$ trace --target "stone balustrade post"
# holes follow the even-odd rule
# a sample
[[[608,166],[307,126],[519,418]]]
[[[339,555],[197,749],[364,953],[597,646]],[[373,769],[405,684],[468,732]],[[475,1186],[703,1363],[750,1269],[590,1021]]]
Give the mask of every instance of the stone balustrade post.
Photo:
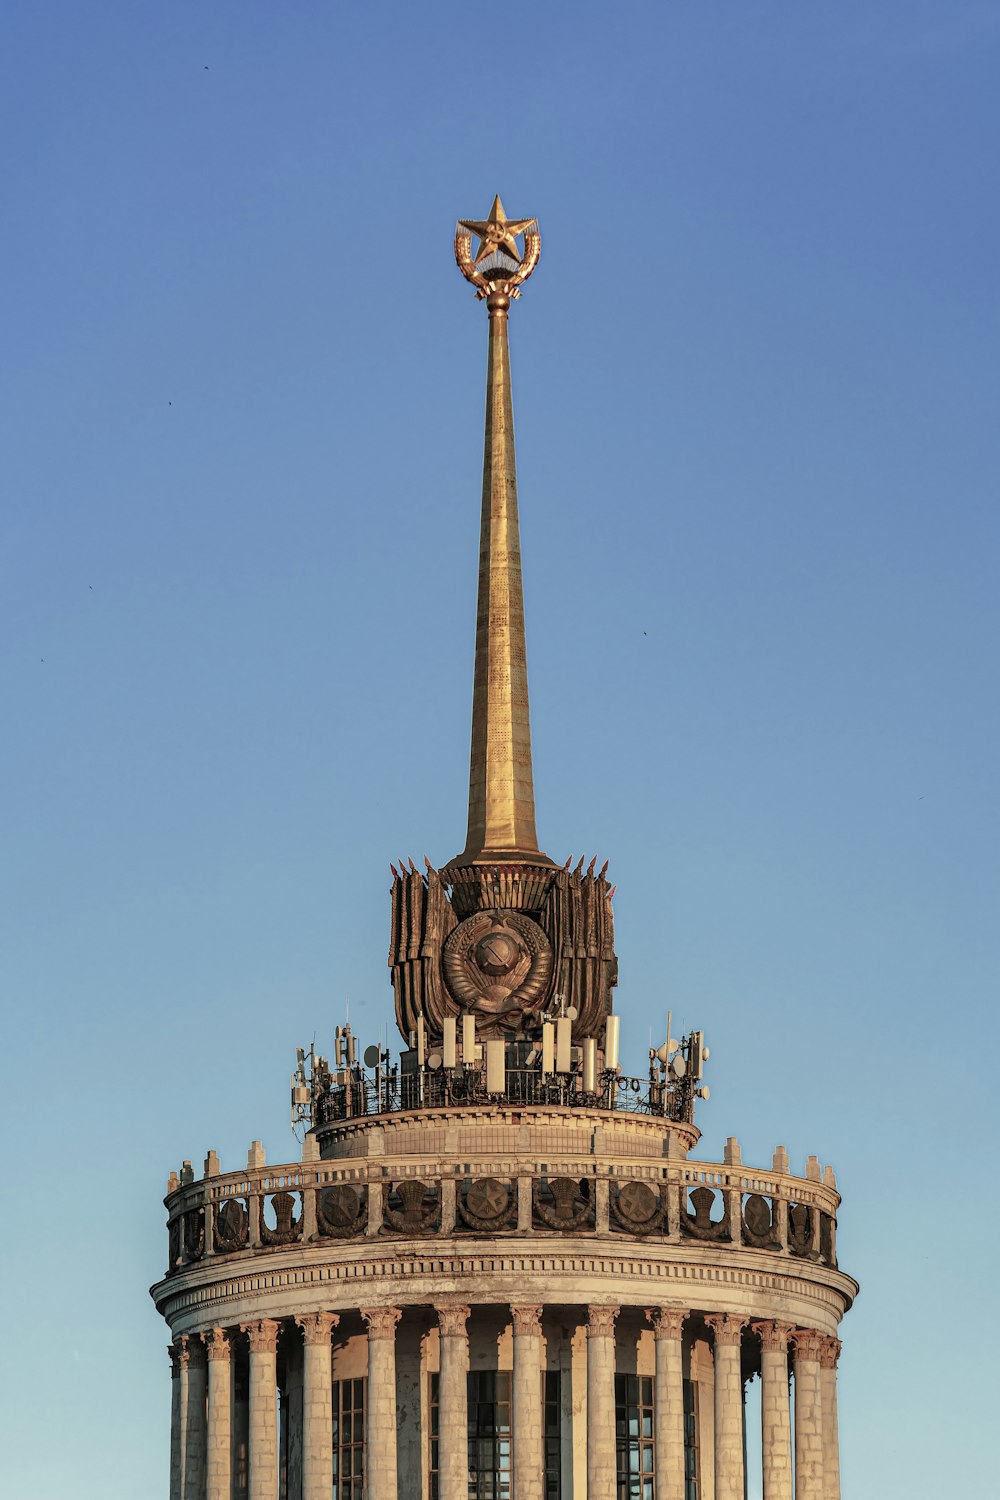
[[[825,1337],[815,1330],[801,1329],[793,1333],[795,1394],[794,1407],[795,1454],[795,1500],[824,1500],[822,1411],[819,1358]]]
[[[215,1327],[204,1335],[208,1367],[207,1450],[206,1459],[206,1500],[231,1500],[232,1480],[232,1440],[231,1417],[232,1392],[231,1369],[231,1347],[226,1329]]]
[[[295,1320],[303,1335],[302,1496],[302,1500],[330,1500],[333,1483],[332,1444],[332,1333],[340,1318],[332,1312],[321,1311],[297,1316]]]
[[[590,1305],[588,1309],[587,1338],[587,1500],[617,1500],[615,1407],[615,1378],[616,1360],[615,1321],[620,1310],[618,1305]]]
[[[714,1392],[715,1500],[744,1500],[744,1410],[740,1350],[743,1329],[748,1322],[747,1318],[729,1313],[707,1314],[704,1320],[714,1334]]]
[[[821,1343],[819,1355],[823,1450],[823,1500],[840,1500],[841,1492],[837,1390],[837,1364],[841,1348],[839,1340],[830,1336]]]
[[[468,1500],[468,1398],[467,1394],[468,1350],[467,1322],[471,1309],[466,1305],[438,1306],[440,1355],[439,1396],[439,1467],[440,1500]]]
[[[778,1321],[769,1320],[752,1323],[761,1340],[761,1368],[762,1384],[761,1407],[763,1493],[765,1500],[792,1500],[792,1464],[788,1358],[789,1338],[793,1330],[792,1325]]]
[[[368,1332],[368,1383],[366,1424],[365,1491],[368,1500],[397,1500],[397,1414],[395,1344],[396,1327],[402,1312],[396,1307],[360,1308]]]
[[[249,1364],[249,1500],[278,1500],[278,1456],[276,1355],[279,1323],[271,1319],[260,1319],[240,1326],[248,1338],[250,1355]]]
[[[513,1492],[518,1500],[543,1500],[544,1478],[544,1460],[541,1385],[541,1365],[542,1345],[541,1322],[542,1307],[538,1305],[512,1306],[513,1341],[512,1416],[513,1459]]]
[[[684,1404],[683,1385],[682,1341],[686,1310],[673,1307],[647,1308],[646,1317],[653,1326],[655,1346],[654,1429],[654,1451],[658,1500],[685,1500]]]
[[[166,1346],[171,1366],[171,1414],[170,1447],[169,1500],[183,1500],[183,1464],[184,1408],[186,1400],[186,1368],[182,1382],[181,1348],[179,1343]]]

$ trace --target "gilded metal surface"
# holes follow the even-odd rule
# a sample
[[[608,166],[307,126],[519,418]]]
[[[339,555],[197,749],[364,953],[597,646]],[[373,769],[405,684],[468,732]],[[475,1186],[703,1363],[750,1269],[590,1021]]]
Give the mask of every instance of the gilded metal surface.
[[[539,853],[535,825],[513,421],[507,321],[510,300],[537,263],[540,244],[535,220],[508,220],[497,197],[487,220],[460,222],[456,234],[456,258],[463,273],[486,299],[489,315],[487,390],[467,849],[455,864],[510,858],[549,864]],[[480,238],[475,261],[471,253],[471,234]],[[516,239],[524,237],[524,255],[517,250]]]

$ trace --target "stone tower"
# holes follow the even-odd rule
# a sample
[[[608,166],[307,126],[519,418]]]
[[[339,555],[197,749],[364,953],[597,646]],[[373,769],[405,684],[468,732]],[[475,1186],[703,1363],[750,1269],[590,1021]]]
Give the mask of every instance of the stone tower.
[[[488,312],[488,373],[468,828],[465,850],[443,867],[392,866],[390,965],[402,1054],[369,1048],[359,1060],[350,1027],[339,1028],[333,1061],[300,1051],[292,1088],[293,1117],[303,1128],[301,1159],[269,1167],[256,1140],[244,1168],[223,1173],[213,1151],[198,1178],[187,1161],[168,1183],[168,1270],[151,1292],[171,1331],[170,1500],[743,1500],[747,1478],[746,1389],[759,1377],[759,1450],[765,1500],[840,1500],[836,1381],[839,1323],[858,1289],[836,1260],[838,1194],[832,1171],[812,1157],[798,1176],[781,1146],[768,1167],[745,1166],[734,1137],[718,1162],[691,1158],[700,1137],[693,1118],[707,1052],[700,1031],[651,1051],[648,1077],[627,1078],[620,1069],[612,897],[605,866],[557,864],[539,850],[535,828],[508,338],[508,311],[540,257],[536,221],[507,219],[497,198],[487,219],[458,223],[455,257]]]

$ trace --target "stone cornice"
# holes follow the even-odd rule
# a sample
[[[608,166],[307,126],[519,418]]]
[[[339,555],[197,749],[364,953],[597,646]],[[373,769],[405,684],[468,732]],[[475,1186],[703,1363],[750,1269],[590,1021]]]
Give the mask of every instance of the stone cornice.
[[[628,1246],[630,1254],[612,1253],[618,1247],[575,1235],[549,1239],[541,1255],[536,1247],[504,1239],[485,1247],[472,1241],[416,1242],[408,1249],[393,1242],[369,1242],[344,1255],[342,1243],[289,1247],[262,1263],[217,1257],[190,1267],[152,1289],[159,1308],[175,1330],[187,1332],[246,1319],[248,1306],[282,1317],[310,1309],[352,1310],[390,1285],[400,1306],[434,1304],[442,1283],[459,1286],[473,1302],[487,1275],[491,1282],[487,1302],[558,1302],[619,1301],[643,1310],[654,1302],[728,1311],[748,1306],[759,1315],[780,1317],[794,1300],[796,1321],[834,1331],[857,1289],[850,1277],[808,1261],[791,1261],[745,1247],[737,1251],[694,1243],[683,1246]],[[564,1283],[557,1297],[554,1283]]]

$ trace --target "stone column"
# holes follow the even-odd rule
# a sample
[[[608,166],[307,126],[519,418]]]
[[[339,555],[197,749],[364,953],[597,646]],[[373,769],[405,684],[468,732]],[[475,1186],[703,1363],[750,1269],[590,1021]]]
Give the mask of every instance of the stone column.
[[[332,1360],[331,1335],[340,1320],[336,1314],[323,1311],[295,1317],[303,1336],[302,1500],[330,1500],[333,1482],[332,1445]]]
[[[465,1305],[438,1306],[440,1354],[439,1399],[439,1500],[467,1500],[469,1480],[468,1449],[468,1404],[467,1393],[468,1349],[467,1322],[471,1308]]]
[[[169,1344],[167,1350],[171,1365],[171,1414],[169,1500],[183,1500],[183,1413],[186,1396],[186,1369],[182,1384],[181,1359],[181,1348],[179,1344]]]
[[[401,1315],[399,1307],[359,1309],[368,1329],[368,1381],[366,1423],[365,1492],[368,1500],[397,1500],[397,1428],[395,1330]]]
[[[744,1415],[740,1348],[742,1332],[749,1319],[729,1313],[707,1314],[705,1321],[714,1334],[715,1500],[744,1500],[744,1448],[743,1425]]]
[[[543,1500],[544,1474],[541,1379],[541,1305],[512,1306],[513,1339],[512,1420],[513,1452],[513,1494],[520,1500]]]
[[[760,1321],[751,1325],[761,1338],[761,1364],[762,1384],[761,1407],[763,1490],[764,1500],[793,1500],[788,1357],[789,1337],[793,1330],[791,1325],[778,1321]]]
[[[617,1305],[592,1305],[588,1307],[587,1346],[587,1500],[617,1500],[615,1409],[615,1320],[620,1310]]]
[[[655,1351],[654,1434],[656,1485],[658,1500],[685,1500],[684,1409],[683,1390],[682,1337],[686,1311],[678,1308],[658,1307],[648,1309],[646,1315],[654,1328]]]
[[[793,1335],[795,1392],[794,1411],[795,1437],[795,1500],[824,1500],[822,1415],[819,1359],[824,1337],[817,1330],[796,1330]]]
[[[248,1338],[250,1354],[249,1405],[249,1500],[278,1500],[278,1460],[276,1351],[279,1325],[275,1320],[261,1319],[241,1326]]]
[[[218,1327],[209,1330],[205,1337],[208,1371],[207,1457],[206,1468],[206,1500],[231,1500],[232,1476],[232,1443],[231,1420],[232,1387],[231,1376],[231,1348],[226,1330]]]
[[[205,1500],[206,1398],[206,1368],[205,1349],[199,1337],[193,1336],[182,1340],[186,1347],[187,1365],[187,1385],[185,1409],[184,1457],[184,1500]]]
[[[839,1340],[830,1336],[823,1341],[819,1353],[823,1451],[823,1500],[841,1500],[837,1392],[837,1364],[841,1348]]]

